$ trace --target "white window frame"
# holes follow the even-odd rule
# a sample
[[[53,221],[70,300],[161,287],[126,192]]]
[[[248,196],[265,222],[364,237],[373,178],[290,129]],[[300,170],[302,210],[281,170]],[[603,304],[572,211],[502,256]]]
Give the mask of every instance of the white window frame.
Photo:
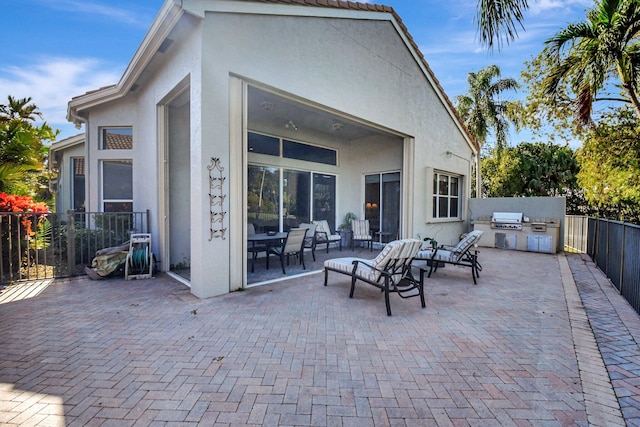
[[[133,211],[133,159],[100,159],[100,168],[101,184],[100,188],[101,198],[100,196],[101,204],[101,211],[105,213],[105,203],[131,203],[131,211]],[[107,184],[104,173],[104,169],[105,163],[110,162],[125,162],[131,164],[131,173],[132,177],[131,182],[131,199],[108,199],[104,197],[105,191],[105,185]]]
[[[132,126],[126,126],[103,126],[99,127],[99,144],[98,149],[107,151],[122,150],[132,150],[134,142],[134,132]],[[104,135],[104,131],[109,130],[117,130],[120,129],[125,129],[130,131],[132,140],[131,143],[131,148],[121,149],[108,148],[105,146]]]
[[[434,170],[430,184],[432,191],[431,197],[432,209],[429,215],[436,221],[463,220],[462,212],[463,188],[463,176],[461,175],[439,170]],[[439,184],[440,177],[447,177],[449,182],[447,195],[443,195],[439,194]],[[450,203],[453,198],[457,199],[457,216],[451,216],[450,207]],[[440,203],[442,199],[446,200],[448,216],[440,216]],[[451,177],[457,179],[457,195],[452,195]],[[435,184],[436,188],[434,190],[433,188]]]

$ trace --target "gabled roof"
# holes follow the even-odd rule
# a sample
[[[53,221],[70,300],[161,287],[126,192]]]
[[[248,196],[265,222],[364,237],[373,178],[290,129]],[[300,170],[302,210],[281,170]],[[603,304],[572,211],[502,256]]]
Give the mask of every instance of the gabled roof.
[[[203,4],[202,0],[166,0],[151,27],[119,82],[115,85],[104,87],[73,98],[69,103],[67,119],[79,125],[83,120],[78,114],[78,110],[88,108],[124,96],[131,88],[162,43],[182,15],[187,12],[197,16],[204,16]],[[390,14],[405,40],[409,45],[426,74],[427,79],[432,83],[437,94],[464,134],[472,147],[479,151],[479,146],[476,140],[469,132],[453,104],[445,92],[401,18],[392,7],[378,4],[336,0],[243,0],[239,3],[259,3],[300,6],[342,10]]]
[[[84,143],[85,137],[85,133],[80,133],[69,137],[52,143],[50,147],[50,152],[53,152],[66,149]]]

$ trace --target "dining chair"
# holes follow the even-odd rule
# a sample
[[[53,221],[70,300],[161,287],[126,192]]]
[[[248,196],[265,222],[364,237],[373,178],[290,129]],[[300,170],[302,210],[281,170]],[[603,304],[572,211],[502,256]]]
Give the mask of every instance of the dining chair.
[[[248,254],[251,254],[251,271],[253,274],[254,270],[255,260],[257,259],[257,255],[261,252],[267,252],[268,246],[262,243],[251,242],[248,246],[247,249]],[[250,236],[256,234],[255,227],[253,223],[247,223],[247,236]]]
[[[316,245],[321,244],[326,244],[326,250],[328,254],[330,244],[335,242],[339,243],[340,252],[342,249],[342,236],[338,233],[332,233],[329,225],[327,220],[316,220],[312,222],[317,226],[315,235],[316,241]]]
[[[372,252],[373,235],[370,230],[369,220],[352,220],[351,224],[352,230],[352,249],[353,251],[356,242],[362,241],[366,242]]]
[[[289,256],[294,255],[300,257],[301,263],[303,265],[303,269],[307,269],[304,262],[304,241],[307,230],[306,228],[291,228],[287,234],[287,236],[283,241],[281,245],[267,247],[267,270],[269,267],[269,255],[271,254],[279,256],[283,274],[286,274],[284,263],[285,255],[287,259],[287,265],[289,265]]]
[[[306,228],[307,232],[304,240],[303,249],[311,249],[313,261],[317,260],[315,256],[316,240],[316,231],[317,225],[312,223],[302,223],[298,226],[301,228]]]

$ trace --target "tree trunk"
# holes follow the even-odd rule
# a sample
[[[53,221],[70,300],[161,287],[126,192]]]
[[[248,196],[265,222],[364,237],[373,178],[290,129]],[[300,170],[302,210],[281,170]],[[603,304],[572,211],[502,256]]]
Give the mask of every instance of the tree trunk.
[[[623,86],[630,98],[636,114],[638,118],[639,120],[640,118],[640,102],[631,84],[627,83],[623,83]]]

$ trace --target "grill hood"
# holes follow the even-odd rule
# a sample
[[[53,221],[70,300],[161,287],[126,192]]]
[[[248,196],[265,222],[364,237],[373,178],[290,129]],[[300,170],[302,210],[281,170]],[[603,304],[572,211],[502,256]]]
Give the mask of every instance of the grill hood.
[[[523,222],[523,213],[507,212],[494,212],[492,218],[492,222],[497,223],[520,224]]]

